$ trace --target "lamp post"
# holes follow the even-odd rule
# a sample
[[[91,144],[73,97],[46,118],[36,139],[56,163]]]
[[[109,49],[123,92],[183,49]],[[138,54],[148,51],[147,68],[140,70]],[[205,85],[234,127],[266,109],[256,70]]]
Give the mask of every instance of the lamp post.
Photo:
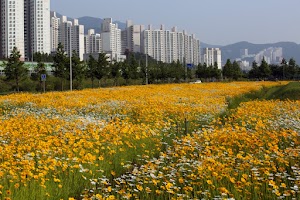
[[[146,65],[145,69],[146,77],[145,84],[148,85],[148,52],[146,55]]]
[[[69,43],[70,50],[69,48],[70,63],[70,91],[72,91],[72,47],[71,32],[71,28],[70,26],[69,36],[69,40],[70,44]]]

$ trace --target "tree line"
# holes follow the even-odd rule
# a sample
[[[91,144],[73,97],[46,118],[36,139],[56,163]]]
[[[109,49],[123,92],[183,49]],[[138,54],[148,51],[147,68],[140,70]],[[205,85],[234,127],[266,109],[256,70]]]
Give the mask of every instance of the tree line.
[[[145,84],[147,78],[147,82],[151,84],[168,83],[176,83],[193,81],[197,79],[204,81],[226,81],[246,79],[257,80],[300,80],[300,68],[292,57],[288,62],[284,58],[280,65],[269,64],[264,60],[259,64],[255,62],[252,63],[252,69],[248,72],[242,71],[237,61],[231,62],[229,58],[221,70],[216,62],[212,65],[202,64],[187,67],[186,63],[175,62],[167,63],[160,62],[148,57],[148,61],[146,65],[146,55],[139,53],[126,53],[127,59],[123,62],[109,62],[105,53],[99,53],[98,58],[94,58],[91,54],[87,62],[81,61],[77,53],[73,50],[71,59],[67,55],[62,45],[59,43],[56,53],[52,55],[37,53],[33,54],[33,59],[37,64],[29,75],[29,70],[20,59],[21,55],[17,48],[14,48],[9,58],[3,62],[4,74],[0,79],[0,92],[18,91],[30,91],[35,92],[42,91],[42,73],[47,75],[46,88],[47,91],[57,90],[61,91],[70,89],[70,59],[72,64],[72,72],[73,88],[78,89],[108,86],[115,86],[135,84]],[[46,68],[45,61],[52,61],[52,66],[51,74]]]

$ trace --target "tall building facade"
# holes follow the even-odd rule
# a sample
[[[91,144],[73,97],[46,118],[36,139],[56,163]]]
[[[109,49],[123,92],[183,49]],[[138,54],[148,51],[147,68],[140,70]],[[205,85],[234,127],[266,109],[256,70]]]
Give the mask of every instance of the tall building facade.
[[[59,37],[59,32],[60,20],[61,19],[56,16],[56,12],[52,12],[51,14],[50,29],[51,48],[51,52],[55,52],[57,50],[59,41],[60,40]]]
[[[200,43],[198,39],[196,39],[194,35],[188,35],[185,31],[181,32],[177,32],[177,28],[175,27],[171,30],[165,30],[165,26],[164,28],[163,24],[159,30],[153,30],[151,25],[149,25],[148,29],[143,32],[143,40],[144,38],[143,47],[143,53],[147,54],[157,60],[168,63],[175,62],[179,60],[182,63],[187,63],[196,65],[200,62],[199,58],[200,54],[199,53]]]
[[[0,57],[3,58],[8,57],[11,53],[13,47],[17,47],[20,52],[22,59],[30,60],[34,52],[50,53],[50,0],[0,0],[1,8],[0,20],[1,26],[1,38],[0,50],[1,48]]]
[[[203,48],[201,51],[201,62],[202,64],[206,63],[209,67],[209,65],[214,65],[216,61],[219,69],[222,69],[222,63],[221,50],[218,48]]]
[[[119,29],[117,24],[113,24],[112,22],[112,18],[104,18],[101,27],[101,34],[102,50],[103,52],[111,54],[112,59],[118,60],[122,53],[121,50],[122,50],[121,41],[121,29]]]
[[[72,51],[75,51],[81,60],[83,60],[83,56],[85,52],[84,41],[84,26],[79,24],[78,20],[76,19],[74,19],[73,24],[71,31],[72,39],[71,38],[72,44]]]
[[[85,51],[84,42],[84,26],[79,24],[78,20],[76,19],[75,18],[73,22],[67,20],[67,16],[62,16],[60,20],[60,23],[58,33],[59,43],[61,43],[62,44],[67,55],[70,56],[71,51],[75,51],[81,60],[83,60],[83,56]]]
[[[102,52],[101,36],[100,34],[96,34],[94,29],[90,29],[89,31],[88,29],[88,33],[89,34],[85,35],[84,44],[85,42],[85,53],[88,54],[98,53]]]
[[[122,39],[122,53],[123,53],[127,50],[130,52],[137,52],[141,53],[142,51],[143,40],[143,36],[142,32],[145,30],[144,25],[134,25],[132,21],[131,20],[127,20],[126,27],[126,29],[122,31],[121,35]]]
[[[14,47],[15,47],[19,50],[21,55],[21,59],[25,60],[24,27],[24,0],[0,0],[0,39],[1,37],[0,46],[0,58],[5,58],[9,57]]]
[[[61,43],[64,49],[64,50],[68,56],[70,55],[71,41],[72,22],[67,20],[67,18],[66,16],[62,16],[60,20],[59,31],[59,43]]]
[[[260,64],[264,58],[268,64],[280,64],[282,59],[283,59],[283,49],[280,47],[270,47],[261,51],[257,54],[256,54],[254,58],[255,62]]]
[[[50,54],[51,50],[50,23],[50,0],[25,0],[25,23],[24,21],[25,27],[25,44],[27,44],[25,50],[25,57],[29,60],[32,56],[32,54],[38,52]],[[27,45],[30,44],[30,46]]]

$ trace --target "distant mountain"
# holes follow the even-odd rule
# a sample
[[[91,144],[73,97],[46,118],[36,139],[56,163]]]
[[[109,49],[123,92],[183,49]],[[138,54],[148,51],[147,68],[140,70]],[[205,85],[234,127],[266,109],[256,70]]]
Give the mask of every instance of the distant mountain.
[[[203,48],[220,48],[223,46],[221,45],[213,45],[202,42],[200,42],[200,47]]]
[[[90,17],[86,16],[78,18],[79,22],[79,24],[84,25],[85,33],[86,35],[89,29],[95,29],[95,33],[100,33],[101,31],[101,27],[100,29],[103,20],[99,18]]]
[[[101,26],[103,19],[99,18],[85,16],[83,17],[78,18],[79,22],[79,24],[84,25],[85,32],[86,34],[89,29],[95,29],[96,34],[101,32]],[[118,24],[118,28],[121,28],[119,29],[124,30],[126,28],[126,24],[122,22],[118,21],[114,21],[113,23]]]
[[[223,63],[225,63],[227,59],[235,59],[240,57],[240,50],[243,49],[248,49],[248,53],[251,54],[256,54],[263,50],[268,48],[271,47],[281,47],[283,50],[283,57],[289,60],[290,58],[294,58],[299,65],[300,63],[300,45],[293,42],[280,42],[276,43],[260,44],[255,44],[244,41],[232,44],[221,47],[222,53],[222,57]]]
[[[79,22],[80,25],[84,25],[85,33],[86,35],[89,29],[95,29],[96,34],[101,32],[101,29],[100,29],[103,19],[99,18],[92,17],[86,16],[83,17],[77,18]],[[122,30],[124,30],[126,27],[126,23],[125,23],[118,21],[116,21],[112,22],[118,24],[118,27]],[[61,17],[62,15],[58,13],[56,13],[57,18],[58,17]],[[72,18],[68,18],[68,20],[73,20]],[[53,12],[52,10],[51,12]]]

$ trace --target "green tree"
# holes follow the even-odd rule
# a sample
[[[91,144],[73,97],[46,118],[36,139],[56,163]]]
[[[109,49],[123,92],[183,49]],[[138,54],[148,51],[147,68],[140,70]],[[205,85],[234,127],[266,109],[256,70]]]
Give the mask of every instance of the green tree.
[[[228,78],[229,79],[233,78],[233,67],[231,62],[230,59],[227,59],[226,63],[223,68],[223,73],[224,77]]]
[[[41,78],[42,74],[46,74],[47,75],[46,67],[44,62],[41,61],[41,59],[36,60],[38,61],[38,62],[34,69],[34,73],[31,74],[31,79],[34,81],[38,81],[39,83],[39,87],[41,91],[42,89],[42,80]]]
[[[217,62],[215,62],[213,68],[213,77],[217,79],[221,79],[222,73],[222,71],[220,70],[218,65]]]
[[[85,76],[86,69],[86,65],[81,61],[76,51],[73,51],[72,56],[72,77],[75,82],[74,83],[76,89],[81,89],[82,87],[82,82]]]
[[[252,64],[252,68],[249,72],[249,78],[255,79],[259,79],[260,75],[260,71],[256,61],[253,61]]]
[[[157,68],[158,73],[158,77],[156,77],[164,82],[168,82],[168,78],[170,78],[170,66],[162,63],[157,64],[151,63],[152,68]]]
[[[282,76],[282,70],[281,66],[280,66],[276,64],[271,64],[269,65],[271,72],[271,77],[274,79],[280,79]]]
[[[52,58],[51,54],[44,53],[38,52],[37,52],[33,54],[33,61],[37,61],[38,63],[38,61],[47,62],[53,62],[53,56]]]
[[[295,78],[296,78],[299,66],[297,65],[295,60],[292,58],[291,57],[286,68],[286,72],[285,74],[288,79],[291,80]]]
[[[132,79],[138,79],[139,77],[139,72],[138,65],[139,67],[137,60],[135,58],[134,54],[130,54],[130,57],[128,62],[129,64],[129,77]]]
[[[234,61],[232,64],[232,78],[235,80],[237,80],[242,77],[242,72],[238,63],[236,62],[238,61]]]
[[[63,45],[60,43],[59,42],[58,47],[56,53],[53,58],[53,63],[52,68],[53,66],[53,72],[54,76],[60,78],[61,82],[61,89],[63,92],[64,87],[63,83],[66,78],[68,78],[69,72],[69,67],[66,65],[69,65],[69,62],[67,57],[63,49]]]
[[[210,81],[214,76],[213,72],[214,74],[213,70],[214,72],[213,67],[213,66],[211,63],[206,69],[206,75],[208,79],[209,77]]]
[[[89,55],[89,59],[87,65],[87,69],[86,74],[88,78],[91,78],[92,84],[92,88],[94,88],[94,81],[96,77],[97,66],[97,62],[92,55]]]
[[[114,80],[114,85],[117,86],[118,82],[117,80],[121,77],[121,72],[122,62],[114,62],[112,65],[111,63],[110,70],[111,68],[110,73],[111,78],[115,79]]]
[[[196,70],[196,77],[199,78],[206,78],[206,63],[203,64],[203,65],[200,63],[199,63]]]
[[[121,68],[121,74],[124,79],[125,79],[127,85],[128,83],[128,81],[130,77],[129,63],[126,61],[127,62],[123,62],[123,64]]]
[[[174,60],[170,65],[170,78],[173,78],[177,83],[181,81],[180,80],[185,78],[185,66],[184,68],[182,64],[181,64],[179,60],[176,61],[178,62],[174,62]]]
[[[27,70],[24,66],[24,62],[20,61],[21,54],[20,53],[17,48],[18,47],[14,47],[10,56],[8,59],[7,63],[5,63],[5,66],[4,71],[6,76],[6,80],[14,80],[16,85],[16,89],[18,93],[19,92],[20,84],[20,82],[24,80],[28,75],[28,68]]]
[[[268,63],[266,62],[264,58],[263,59],[259,68],[260,75],[259,77],[263,79],[264,79],[268,78],[271,74],[272,73]]]
[[[109,63],[107,59],[108,59],[108,58],[105,53],[99,53],[98,59],[97,61],[95,77],[99,80],[99,84],[101,80],[101,79],[106,76],[108,76],[108,69]]]
[[[284,57],[281,62],[281,66],[282,76],[283,81],[285,78],[285,72],[287,68],[287,62]]]

